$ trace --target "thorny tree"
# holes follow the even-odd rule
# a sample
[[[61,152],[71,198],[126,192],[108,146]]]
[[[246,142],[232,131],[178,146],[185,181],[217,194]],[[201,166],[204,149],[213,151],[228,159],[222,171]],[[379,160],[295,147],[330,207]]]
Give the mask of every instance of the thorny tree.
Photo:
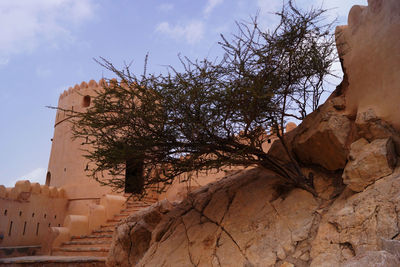
[[[112,80],[101,89],[86,113],[74,113],[73,125],[74,137],[86,140],[90,148],[86,156],[90,161],[88,173],[100,183],[119,189],[129,186],[129,191],[140,195],[145,189],[157,187],[161,190],[179,175],[229,166],[260,166],[275,171],[287,185],[303,188],[315,194],[312,184],[303,174],[297,161],[285,142],[284,124],[291,118],[301,120],[310,112],[318,107],[325,79],[331,72],[331,66],[336,59],[334,43],[330,23],[326,24],[323,17],[326,11],[322,9],[300,10],[289,0],[277,14],[281,21],[273,31],[263,31],[255,18],[250,22],[237,23],[237,32],[230,41],[222,35],[220,45],[225,53],[223,59],[218,61],[181,59],[182,71],[169,66],[167,74],[133,74],[127,65],[121,70],[103,58],[100,63],[118,77],[119,83]],[[272,129],[282,143],[290,159],[289,165],[265,153],[261,145],[268,140],[268,134],[265,129]]]

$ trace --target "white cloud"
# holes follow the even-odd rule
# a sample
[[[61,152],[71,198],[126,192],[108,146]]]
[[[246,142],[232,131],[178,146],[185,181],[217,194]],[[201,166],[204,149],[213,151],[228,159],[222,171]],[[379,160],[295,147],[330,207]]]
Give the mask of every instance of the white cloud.
[[[20,177],[14,180],[7,181],[4,185],[7,187],[14,187],[16,182],[22,180],[28,180],[32,183],[37,182],[41,184],[45,184],[46,170],[47,169],[43,168],[39,167]]]
[[[185,25],[177,25],[173,26],[171,25],[167,22],[163,22],[159,24],[156,28],[156,31],[166,35],[174,39],[178,40],[185,39],[189,44],[193,44],[196,43],[202,39],[204,35],[204,23],[200,21],[193,21]]]
[[[204,10],[204,14],[207,15],[208,15],[212,12],[215,7],[223,3],[224,0],[208,0],[206,6]]]
[[[41,45],[57,46],[57,43],[66,42],[71,42],[73,39],[72,28],[94,17],[94,11],[95,7],[94,0],[0,0],[0,62],[4,62],[13,55],[32,51]]]
[[[166,3],[162,4],[157,7],[158,9],[159,10],[163,12],[168,12],[174,9],[174,5],[169,3]]]

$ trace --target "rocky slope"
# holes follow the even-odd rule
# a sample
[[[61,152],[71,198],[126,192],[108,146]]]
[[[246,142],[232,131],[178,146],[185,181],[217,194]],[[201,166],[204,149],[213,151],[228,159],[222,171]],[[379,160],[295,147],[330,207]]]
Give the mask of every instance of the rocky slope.
[[[369,7],[354,6],[349,14],[349,26],[337,27],[337,41],[345,75],[342,83],[323,106],[306,118],[301,125],[287,135],[287,142],[302,165],[304,173],[313,181],[318,197],[300,189],[288,189],[281,186],[279,178],[272,172],[258,168],[240,172],[196,190],[180,203],[174,205],[165,201],[130,217],[118,226],[107,262],[109,266],[294,266],[400,266],[400,171],[398,157],[400,150],[400,113],[396,112],[399,100],[400,74],[400,2],[396,0],[369,0]],[[268,153],[283,158],[284,153],[276,141]],[[370,60],[365,60],[366,54]]]

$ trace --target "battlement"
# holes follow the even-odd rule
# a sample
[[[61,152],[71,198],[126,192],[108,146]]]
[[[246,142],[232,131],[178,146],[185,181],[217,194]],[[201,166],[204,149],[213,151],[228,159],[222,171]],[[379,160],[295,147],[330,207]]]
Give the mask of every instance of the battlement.
[[[108,86],[113,83],[114,84],[118,83],[116,78],[114,78],[108,81],[105,78],[101,79],[97,82],[93,79],[88,82],[88,83],[84,81],[79,84],[74,85],[76,86],[70,87],[61,94],[60,95],[59,100],[64,99],[64,98],[76,93],[80,93],[88,89],[94,89],[100,87]],[[123,83],[120,84],[123,85]]]
[[[87,84],[84,80],[81,84],[77,84],[73,87],[70,87],[61,94],[59,98],[60,100],[70,95],[84,90],[88,88],[93,88],[93,89],[103,85],[107,83],[104,79],[102,79],[97,82],[94,80],[90,80]]]
[[[7,188],[0,184],[0,247],[27,246],[40,246],[48,238],[49,228],[55,226],[61,226],[65,218],[68,202],[64,189],[45,185],[41,185],[38,183],[32,183],[27,180],[17,181],[14,187]]]
[[[37,195],[41,195],[48,198],[66,198],[64,189],[45,185],[41,185],[38,183],[31,183],[27,180],[20,180],[22,181],[17,181],[14,187],[7,188],[0,184],[0,198],[7,199],[17,201],[28,201],[33,194]]]

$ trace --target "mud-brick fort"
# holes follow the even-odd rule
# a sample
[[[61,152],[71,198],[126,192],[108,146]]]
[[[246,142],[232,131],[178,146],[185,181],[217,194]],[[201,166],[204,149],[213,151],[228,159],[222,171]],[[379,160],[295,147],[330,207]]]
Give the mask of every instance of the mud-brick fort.
[[[63,92],[60,96],[54,126],[54,134],[45,185],[31,183],[27,180],[17,182],[13,188],[6,188],[0,185],[0,258],[31,255],[107,256],[115,225],[124,218],[137,211],[165,198],[172,202],[182,200],[188,191],[195,188],[216,180],[235,170],[231,169],[224,171],[207,173],[191,180],[191,184],[176,182],[165,193],[158,195],[149,193],[147,197],[139,201],[127,200],[127,194],[114,192],[108,187],[102,185],[87,176],[85,172],[88,163],[81,150],[87,146],[83,140],[73,140],[71,130],[70,115],[67,110],[83,112],[90,106],[96,90],[105,85],[107,81],[103,79],[98,82],[92,80],[88,83],[84,82]],[[271,142],[265,144],[265,149],[269,149]]]
[[[93,101],[95,89],[104,85],[105,81],[82,83],[60,95],[51,153],[45,185],[23,181],[17,182],[13,188],[0,187],[0,266],[102,266],[117,267],[140,266],[258,266],[285,267],[400,267],[400,28],[400,0],[368,0],[368,6],[353,5],[348,17],[348,25],[336,27],[336,41],[344,75],[343,80],[323,105],[308,116],[286,136],[287,144],[298,161],[302,172],[312,181],[316,194],[297,188],[282,188],[282,181],[274,172],[262,168],[244,169],[228,169],[200,175],[190,184],[176,182],[162,195],[151,194],[141,201],[128,201],[124,193],[117,194],[106,187],[101,187],[85,175],[86,162],[80,149],[86,145],[80,140],[72,141],[68,114],[62,110],[85,111]],[[271,146],[267,141],[264,148],[270,156],[283,157],[277,141]],[[20,258],[14,256],[48,255]]]

